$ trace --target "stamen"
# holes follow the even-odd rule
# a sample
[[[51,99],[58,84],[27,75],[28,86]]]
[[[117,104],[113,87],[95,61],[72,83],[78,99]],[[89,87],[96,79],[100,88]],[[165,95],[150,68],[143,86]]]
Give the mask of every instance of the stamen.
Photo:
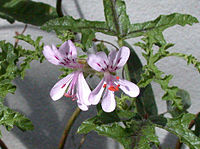
[[[67,98],[72,96],[66,93],[63,95],[67,97]]]
[[[120,77],[118,76],[116,76],[116,78],[118,81]]]
[[[76,97],[71,100],[74,101],[78,99]]]
[[[119,86],[118,85],[115,87],[116,91],[119,91]]]
[[[116,88],[114,86],[110,86],[108,89],[111,91],[116,91]]]
[[[106,88],[107,84],[105,84],[104,83],[103,88]]]

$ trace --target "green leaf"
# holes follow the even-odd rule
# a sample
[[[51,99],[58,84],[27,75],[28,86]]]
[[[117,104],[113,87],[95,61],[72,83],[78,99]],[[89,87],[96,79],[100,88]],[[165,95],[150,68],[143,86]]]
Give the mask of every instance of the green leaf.
[[[200,72],[200,63],[197,58],[191,55],[189,55],[182,53],[170,53],[166,56],[174,56],[182,58],[187,61],[188,66],[189,64],[193,64],[196,69]]]
[[[13,19],[27,24],[31,24],[33,25],[40,26],[49,20],[57,17],[56,9],[49,5],[44,3],[31,1],[32,0],[1,0],[0,3],[0,12],[7,15],[8,16]],[[9,19],[12,23],[13,21],[12,19],[12,21]]]
[[[200,138],[195,135],[192,130],[189,130],[188,127],[191,121],[194,120],[195,116],[195,115],[188,113],[179,117],[173,118],[167,118],[167,122],[165,126],[156,124],[156,126],[164,129],[174,134],[179,137],[180,141],[185,144],[189,146],[190,148],[191,149],[199,149],[200,147]]]
[[[23,115],[10,109],[2,104],[0,104],[0,125],[6,126],[7,130],[11,130],[14,126],[14,125],[18,127],[20,130],[24,131],[29,130],[33,130],[34,128],[34,127],[30,120],[28,119]]]
[[[0,12],[0,18],[5,19],[10,23],[12,23],[10,24],[14,23],[15,20],[10,16],[4,13]]]
[[[81,44],[82,42],[84,52],[88,51],[85,49],[90,49],[88,48],[92,47],[92,43],[93,45],[92,41],[95,37],[95,32],[90,30],[91,31],[87,30],[89,31],[83,31],[82,33]]]
[[[92,39],[95,37],[95,33],[97,32],[101,32],[106,34],[113,35],[116,33],[107,27],[106,23],[101,21],[90,21],[83,19],[74,19],[73,17],[69,16],[65,16],[65,17],[54,19],[49,21],[40,28],[49,32],[52,31],[60,32],[58,31],[66,30],[70,30],[74,32],[77,32],[82,34],[82,38],[81,41],[85,48],[87,48],[91,47],[92,43]]]
[[[110,29],[115,31],[118,37],[125,35],[126,35],[129,29],[130,25],[130,21],[128,15],[126,13],[126,6],[124,1],[122,0],[103,0],[104,6],[104,13],[106,21],[106,23]]]
[[[200,113],[198,113],[195,119],[195,128],[194,132],[196,136],[200,137]]]
[[[160,143],[157,136],[155,134],[155,127],[152,125],[146,125],[144,126],[143,126],[138,136],[139,140],[140,141],[136,142],[136,144],[135,149],[152,149],[151,144],[153,143],[158,147]]]
[[[97,49],[98,52],[102,51],[106,53],[108,56],[109,52],[107,48],[104,44],[105,43],[101,42],[100,43],[96,45]]]
[[[22,60],[24,61],[20,64],[20,66],[19,70],[21,78],[24,78],[26,70],[30,68],[30,63],[34,60],[39,60],[41,63],[44,59],[44,57],[43,52],[42,54],[44,44],[42,43],[41,42],[42,37],[40,36],[35,39],[37,40],[33,40],[30,35],[19,35],[14,38],[16,38],[20,40],[22,40],[28,43],[34,47],[35,48],[34,52],[33,50],[28,50],[24,49],[20,46],[17,46],[16,49],[20,57],[26,57]]]
[[[93,130],[97,132],[100,135],[109,137],[114,139],[119,142],[123,145],[125,149],[131,149],[131,132],[128,130],[124,128],[117,123],[114,123],[110,125],[103,124],[105,125],[100,125],[95,123],[96,119],[97,118],[94,118],[84,121],[78,129],[78,133],[84,133],[84,134],[88,133]]]
[[[146,43],[142,43],[140,42],[136,44],[134,44],[144,49],[145,53],[143,53],[144,58],[146,59],[147,63],[143,68],[144,72],[141,76],[141,79],[138,84],[140,88],[141,87],[145,87],[153,81],[154,81],[159,84],[160,84],[161,88],[165,91],[165,93],[162,98],[164,100],[168,101],[172,101],[172,106],[174,106],[181,110],[183,109],[183,105],[180,97],[176,95],[179,89],[179,88],[175,86],[169,86],[169,82],[172,78],[174,76],[170,75],[165,75],[164,77],[164,72],[158,69],[158,67],[154,64],[158,61],[163,58],[168,56],[170,52],[166,51],[169,47],[173,46],[173,44],[161,43],[162,42],[158,43],[157,42],[156,40],[152,40],[152,38],[148,36],[151,36],[152,35],[148,35],[147,37],[141,39]],[[155,45],[157,45],[159,46],[159,50],[156,52],[154,52],[154,49],[153,49]]]
[[[132,132],[132,143],[133,147],[131,148],[138,149],[151,149],[151,148],[153,144],[157,146],[157,148],[159,144],[160,144],[157,136],[155,132],[155,127],[150,121],[138,120],[133,120],[132,118],[132,120],[124,122],[127,129],[131,132]]]
[[[0,80],[0,97],[4,98],[8,93],[10,93],[14,94],[15,90],[16,90],[16,86],[12,84],[10,80],[6,79],[7,80]]]
[[[190,15],[186,14],[174,13],[173,14],[167,15],[161,15],[157,18],[155,20],[149,21],[142,23],[140,23],[132,24],[127,35],[125,35],[125,38],[132,38],[142,36],[144,36],[151,33],[152,34],[153,32],[154,36],[153,37],[158,39],[163,42],[165,42],[157,37],[162,36],[162,31],[164,31],[166,29],[175,25],[178,25],[185,26],[186,24],[191,25],[194,23],[198,23],[198,20],[194,17]]]
[[[172,106],[172,102],[171,101],[167,101],[167,109],[170,114],[174,117],[178,116],[183,113],[188,112],[186,111],[191,105],[191,101],[190,96],[188,92],[182,89],[179,89],[176,94],[177,96],[181,98],[182,106],[183,104],[183,109],[181,110],[177,108]]]
[[[138,112],[139,113],[144,117],[145,116],[157,115],[158,114],[157,107],[154,96],[152,88],[150,84],[144,88],[140,88],[140,93],[139,97],[136,98],[136,104]],[[138,83],[141,78],[140,74],[141,75],[143,73],[142,68],[142,64],[139,58],[132,47],[126,42],[124,40],[123,45],[129,47],[131,51],[131,53],[129,59],[127,63],[127,66],[125,66],[125,70],[127,76],[125,77],[133,82]],[[128,71],[126,71],[127,68]]]

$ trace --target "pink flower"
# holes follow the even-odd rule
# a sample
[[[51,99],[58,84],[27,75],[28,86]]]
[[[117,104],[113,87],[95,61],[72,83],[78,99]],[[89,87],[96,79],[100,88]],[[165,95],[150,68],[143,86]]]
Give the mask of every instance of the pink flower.
[[[102,108],[105,112],[111,112],[115,109],[116,105],[116,102],[114,96],[114,92],[119,90],[119,88],[126,94],[130,96],[131,97],[136,97],[138,96],[140,91],[137,85],[129,81],[120,78],[113,75],[116,71],[118,69],[122,68],[129,58],[130,52],[129,48],[125,47],[123,47],[118,51],[111,51],[108,56],[103,52],[97,52],[99,53],[89,55],[87,61],[90,66],[97,71],[102,72],[104,73],[104,77],[100,82],[96,88],[90,93],[89,98],[89,102],[93,105],[94,105],[98,104],[100,100],[104,90],[105,88],[105,91],[101,102]]]
[[[91,105],[88,100],[89,95],[91,91],[85,79],[84,78],[82,70],[83,66],[83,64],[78,63],[77,60],[77,52],[76,48],[70,39],[61,45],[59,49],[56,48],[55,45],[49,46],[44,46],[44,48],[43,53],[47,60],[53,64],[58,65],[59,65],[77,70],[68,75],[56,83],[51,90],[50,93],[51,98],[55,101],[59,99],[64,95],[68,97],[72,98],[72,100],[77,100],[77,103],[80,109],[84,111],[88,110],[88,106]],[[67,90],[67,93],[64,92]]]

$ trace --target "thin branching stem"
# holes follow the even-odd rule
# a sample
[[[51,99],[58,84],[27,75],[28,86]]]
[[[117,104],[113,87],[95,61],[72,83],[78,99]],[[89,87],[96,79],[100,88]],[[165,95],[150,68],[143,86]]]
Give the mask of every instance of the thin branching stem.
[[[56,6],[56,10],[59,17],[63,17],[64,16],[62,10],[62,0],[57,0]]]
[[[26,30],[28,25],[26,23],[24,27],[24,28],[21,33],[15,32],[16,36],[19,35],[25,34],[24,33]],[[16,48],[18,44],[19,40],[20,39],[16,39],[15,41],[14,48]]]
[[[95,42],[101,42],[109,44],[116,48],[118,51],[119,49],[119,48],[110,42],[102,40],[96,39],[96,38],[92,40]]]
[[[64,149],[65,143],[67,139],[69,132],[70,131],[72,126],[74,123],[76,119],[79,115],[81,111],[80,110],[78,107],[76,109],[71,116],[68,122],[67,123],[66,127],[61,138],[59,145],[59,149]]]
[[[82,138],[81,139],[80,143],[78,147],[78,149],[82,149],[81,148],[86,139],[87,134],[84,134]]]

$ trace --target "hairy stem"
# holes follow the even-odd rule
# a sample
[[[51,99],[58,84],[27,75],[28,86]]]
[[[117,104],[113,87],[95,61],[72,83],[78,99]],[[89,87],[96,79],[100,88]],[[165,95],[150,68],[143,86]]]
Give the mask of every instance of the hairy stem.
[[[84,134],[82,138],[81,139],[80,143],[78,147],[78,149],[81,149],[82,146],[85,141],[87,134]]]
[[[16,36],[19,35],[25,34],[24,33],[26,30],[28,25],[26,24],[24,27],[24,28],[21,33],[16,32],[18,31],[15,32]],[[16,48],[18,44],[19,40],[20,39],[16,39],[15,41],[14,48]]]
[[[0,147],[3,149],[8,149],[8,148],[2,140],[0,138]]]
[[[80,110],[78,107],[76,109],[71,116],[68,122],[67,123],[66,127],[61,138],[59,145],[59,149],[64,149],[65,144],[70,130],[71,130],[71,128],[74,123],[76,119],[79,115],[81,111]]]
[[[57,0],[56,6],[56,10],[59,17],[63,17],[64,16],[62,10],[62,0]]]

